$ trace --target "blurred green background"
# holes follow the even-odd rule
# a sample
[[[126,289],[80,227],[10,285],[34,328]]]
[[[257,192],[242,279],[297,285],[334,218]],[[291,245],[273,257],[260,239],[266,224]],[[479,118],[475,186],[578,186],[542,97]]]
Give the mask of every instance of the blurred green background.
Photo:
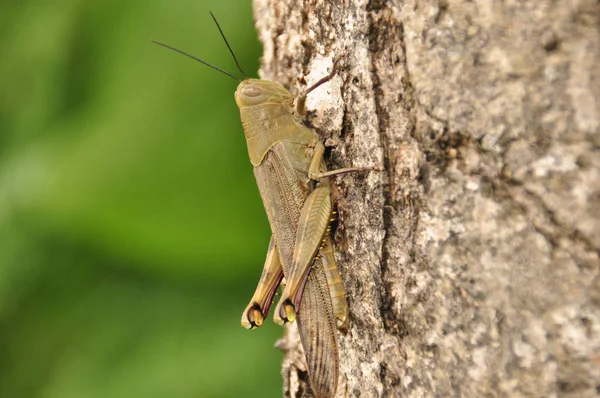
[[[272,345],[283,331],[271,322],[257,331],[245,331],[238,323],[260,274],[269,237],[269,229],[254,180],[234,99],[235,81],[185,57],[148,42],[150,38],[163,41],[236,73],[235,66],[207,11],[214,11],[247,73],[254,77],[261,51],[253,26],[250,1],[117,1],[65,0],[53,2],[30,0],[26,2],[4,1],[0,3],[0,276],[0,398],[53,397],[281,397],[280,354]]]

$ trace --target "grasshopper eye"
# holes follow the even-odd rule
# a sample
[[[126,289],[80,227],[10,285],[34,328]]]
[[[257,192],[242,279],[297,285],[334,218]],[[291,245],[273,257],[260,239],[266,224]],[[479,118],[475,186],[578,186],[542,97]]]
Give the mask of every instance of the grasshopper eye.
[[[241,89],[241,94],[247,97],[253,98],[261,95],[264,93],[263,89],[259,87],[254,85],[249,85],[251,86],[246,86]]]

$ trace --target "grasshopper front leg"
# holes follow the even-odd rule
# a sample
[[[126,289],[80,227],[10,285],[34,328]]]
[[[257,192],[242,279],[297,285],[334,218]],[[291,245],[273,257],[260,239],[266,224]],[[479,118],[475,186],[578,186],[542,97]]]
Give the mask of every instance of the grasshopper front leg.
[[[278,252],[273,237],[271,237],[264,268],[255,292],[250,302],[242,314],[241,323],[243,327],[250,329],[261,326],[268,312],[277,289],[283,277],[283,271]]]
[[[323,144],[318,141],[315,146],[313,155],[308,173],[308,177],[312,180],[316,180],[317,181],[324,178],[336,175],[354,172],[359,172],[370,171],[376,169],[373,167],[350,167],[342,168],[334,170],[326,171],[321,171],[321,165],[323,158],[325,148]]]

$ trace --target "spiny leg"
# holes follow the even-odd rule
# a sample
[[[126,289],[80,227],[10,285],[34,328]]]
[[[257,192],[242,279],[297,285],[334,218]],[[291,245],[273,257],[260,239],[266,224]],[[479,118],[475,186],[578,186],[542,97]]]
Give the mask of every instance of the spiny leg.
[[[283,272],[278,251],[272,236],[271,238],[263,271],[254,294],[250,302],[242,314],[241,325],[246,328],[250,329],[261,326],[264,320],[267,315],[276,291],[283,277]]]
[[[326,234],[323,246],[320,250],[315,261],[315,266],[319,266],[318,261],[322,264],[329,288],[333,309],[337,324],[337,328],[344,333],[347,332],[349,324],[349,312],[346,299],[346,295],[335,259],[331,239],[328,232]]]
[[[293,322],[296,318],[296,312],[300,307],[304,284],[305,284],[315,256],[323,243],[323,238],[329,224],[332,208],[329,185],[321,184],[310,193],[303,206],[297,229],[292,266],[290,275],[286,275],[287,284],[282,294],[274,313],[275,322],[282,325],[287,322]]]

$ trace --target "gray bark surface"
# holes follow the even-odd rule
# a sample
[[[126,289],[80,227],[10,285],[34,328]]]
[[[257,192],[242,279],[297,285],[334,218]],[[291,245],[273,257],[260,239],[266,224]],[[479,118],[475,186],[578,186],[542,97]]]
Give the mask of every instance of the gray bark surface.
[[[321,134],[328,149],[328,167],[383,165],[386,171],[340,176],[333,179],[340,219],[336,234],[335,252],[348,296],[351,318],[349,333],[340,336],[341,372],[339,396],[360,397],[592,397],[600,393],[600,290],[599,263],[600,235],[600,3],[591,0],[553,1],[478,1],[254,0],[256,25],[265,50],[260,75],[293,88],[300,75],[310,84],[327,74],[337,56],[342,55],[338,77],[309,95],[307,124]],[[283,367],[285,397],[309,397],[304,360],[293,324],[278,345],[286,351]]]

